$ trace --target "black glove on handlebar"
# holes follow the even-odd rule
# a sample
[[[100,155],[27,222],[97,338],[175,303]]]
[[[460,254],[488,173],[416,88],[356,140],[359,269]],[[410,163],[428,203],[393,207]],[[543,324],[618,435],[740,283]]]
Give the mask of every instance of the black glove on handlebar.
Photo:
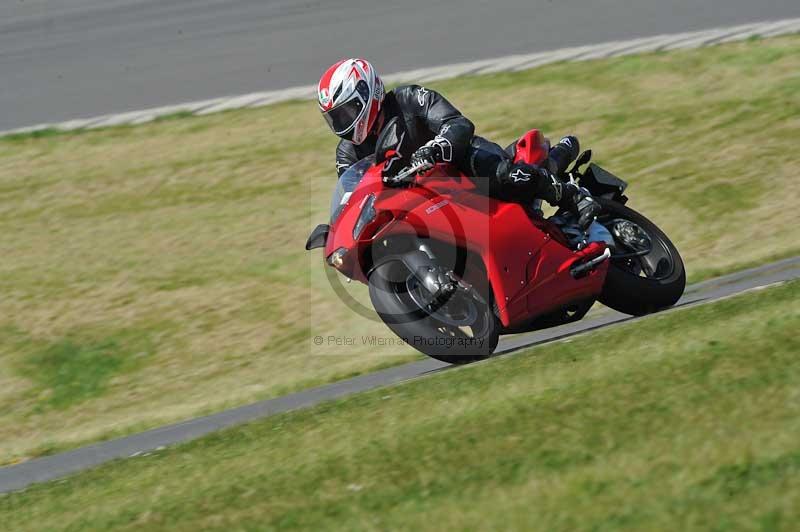
[[[430,168],[434,166],[437,162],[441,162],[443,160],[442,155],[442,150],[440,146],[436,144],[426,144],[417,149],[412,156],[410,163],[411,167],[418,167],[420,166]]]
[[[435,142],[430,142],[418,148],[412,155],[409,167],[401,170],[399,174],[395,176],[383,176],[383,184],[392,187],[401,187],[413,185],[416,181],[416,175],[426,171],[434,167],[436,163],[444,161],[443,147]],[[406,175],[402,173],[413,170],[415,171]]]

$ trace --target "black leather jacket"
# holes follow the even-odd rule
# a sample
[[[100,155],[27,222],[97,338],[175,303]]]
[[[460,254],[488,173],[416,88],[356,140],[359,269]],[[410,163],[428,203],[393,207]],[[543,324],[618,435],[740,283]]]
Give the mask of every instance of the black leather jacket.
[[[384,125],[397,116],[402,119],[410,141],[403,143],[402,156],[407,159],[416,149],[432,140],[441,146],[444,161],[452,163],[473,180],[479,192],[508,201],[530,202],[535,198],[544,199],[554,205],[558,204],[562,196],[561,187],[553,175],[563,173],[569,164],[577,155],[578,146],[576,137],[569,145],[557,144],[550,152],[546,161],[537,167],[520,163],[525,179],[514,178],[511,172],[519,167],[513,162],[515,143],[504,149],[498,145],[474,134],[474,125],[440,94],[418,85],[400,86],[387,93],[384,102]],[[379,131],[368,137],[362,145],[354,145],[351,141],[341,140],[336,151],[336,166],[339,177],[354,163],[374,153]]]
[[[417,84],[399,87],[387,93],[383,104],[385,124],[394,117],[401,117],[410,137],[409,150],[414,150],[434,139],[442,146],[445,162],[451,162],[460,167],[468,167],[467,158],[474,132],[474,125],[440,94]],[[339,176],[353,164],[363,158],[374,153],[377,134],[372,134],[360,146],[346,140],[341,140],[336,151],[336,168]]]

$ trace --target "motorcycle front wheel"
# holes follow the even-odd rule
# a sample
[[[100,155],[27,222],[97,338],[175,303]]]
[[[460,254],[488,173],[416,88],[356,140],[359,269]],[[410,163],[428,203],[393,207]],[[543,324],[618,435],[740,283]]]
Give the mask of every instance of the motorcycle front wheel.
[[[686,274],[682,259],[677,249],[665,234],[651,221],[641,214],[617,202],[600,198],[595,198],[603,206],[603,213],[596,219],[612,233],[616,248],[612,254],[606,280],[599,301],[605,305],[623,313],[637,316],[654,312],[673,305],[679,300],[685,290]]]
[[[393,332],[414,348],[431,357],[452,364],[464,364],[488,358],[496,347],[499,339],[500,325],[489,303],[473,292],[460,287],[443,303],[431,304],[431,296],[399,257],[389,257],[372,271],[369,277],[369,295],[374,308],[381,319]]]

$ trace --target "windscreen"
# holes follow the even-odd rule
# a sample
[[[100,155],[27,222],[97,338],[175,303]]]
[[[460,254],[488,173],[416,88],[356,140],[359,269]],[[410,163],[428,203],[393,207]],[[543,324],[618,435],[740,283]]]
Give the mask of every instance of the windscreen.
[[[331,204],[331,225],[335,222],[349,199],[350,196],[360,182],[367,170],[374,165],[374,156],[370,155],[354,164],[340,176],[334,191]]]

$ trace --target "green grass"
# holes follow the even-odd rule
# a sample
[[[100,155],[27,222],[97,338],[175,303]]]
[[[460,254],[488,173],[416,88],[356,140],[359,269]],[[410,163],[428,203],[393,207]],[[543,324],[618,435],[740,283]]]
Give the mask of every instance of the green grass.
[[[39,386],[34,387],[36,411],[50,408],[62,410],[103,394],[109,382],[114,376],[133,369],[145,361],[150,349],[147,338],[135,331],[122,333],[108,337],[94,338],[90,337],[67,338],[46,346],[36,346],[24,341],[17,343],[17,349],[24,352],[27,344],[36,350],[21,358],[20,372]]]
[[[0,498],[0,519],[10,530],[205,529],[399,530],[792,530],[800,517],[800,409],[800,302],[800,281],[692,309],[678,311],[411,382],[252,423],[148,456],[116,462],[62,481],[40,485]]]
[[[11,143],[19,143],[66,134],[67,132],[62,131],[55,128],[44,128],[22,133],[14,133],[6,135],[1,138],[2,142]],[[81,134],[81,131],[68,132],[69,135],[74,135]]]
[[[0,463],[21,460],[46,450],[60,449],[276,395],[411,359],[417,355],[405,347],[314,346],[313,335],[390,336],[385,327],[346,310],[322,274],[320,256],[302,249],[310,229],[326,219],[329,194],[334,182],[332,156],[335,142],[312,102],[291,102],[274,106],[201,117],[174,116],[155,123],[65,134],[47,131],[0,140],[0,295]],[[432,84],[476,122],[478,133],[505,144],[529,128],[538,127],[553,137],[572,131],[594,150],[598,162],[630,182],[631,205],[663,227],[682,251],[692,280],[800,252],[791,229],[800,225],[797,141],[800,136],[800,37],[792,37],[575,64],[557,64],[525,72],[463,78]],[[147,340],[147,354],[134,364],[107,362],[106,338],[112,338],[125,361],[142,349],[119,331],[136,331]],[[86,384],[66,355],[48,355],[57,362],[36,362],[50,346],[70,346],[78,356],[90,359]],[[346,287],[364,301],[363,286]],[[57,409],[45,403],[53,396],[60,396]],[[62,385],[52,380],[64,368]],[[42,376],[30,368],[42,365]]]

